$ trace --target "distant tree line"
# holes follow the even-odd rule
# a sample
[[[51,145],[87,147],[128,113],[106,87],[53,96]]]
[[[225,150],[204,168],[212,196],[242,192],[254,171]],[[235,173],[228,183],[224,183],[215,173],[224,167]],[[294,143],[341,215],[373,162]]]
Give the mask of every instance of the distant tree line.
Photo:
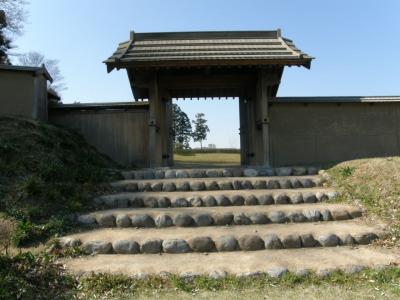
[[[189,117],[187,115],[177,104],[173,104],[172,113],[172,133],[171,133],[173,141],[174,141],[175,149],[190,149],[189,143],[192,138],[196,142],[200,142],[201,150],[203,146],[202,143],[207,137],[207,133],[210,132],[204,113],[199,113],[195,115],[195,120],[190,121]],[[194,126],[194,131],[192,128],[192,122]]]

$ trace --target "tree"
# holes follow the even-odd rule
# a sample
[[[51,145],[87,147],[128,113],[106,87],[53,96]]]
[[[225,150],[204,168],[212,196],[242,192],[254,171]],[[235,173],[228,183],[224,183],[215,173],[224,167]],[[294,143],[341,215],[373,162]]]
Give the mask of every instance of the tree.
[[[0,0],[0,64],[10,64],[10,61],[8,57],[8,52],[12,47],[11,43],[12,41],[12,37],[19,36],[23,33],[23,29],[27,14],[25,8],[26,0]]]
[[[199,113],[195,115],[196,120],[192,121],[193,124],[195,124],[195,129],[192,135],[194,141],[196,142],[200,142],[201,148],[202,150],[202,141],[206,139],[207,137],[207,133],[210,131],[209,128],[206,123],[207,123],[207,120],[205,119],[204,118],[205,115],[203,113]]]
[[[46,59],[43,54],[36,52],[30,52],[25,54],[19,55],[18,59],[19,65],[39,67],[45,65],[49,73],[53,79],[52,83],[48,82],[48,89],[55,91],[59,95],[62,90],[63,92],[66,88],[64,81],[64,78],[61,73],[59,67],[59,61],[54,59]]]
[[[176,148],[186,149],[190,148],[189,143],[192,133],[192,128],[190,120],[185,112],[183,112],[177,104],[173,104],[172,111],[172,123],[171,134]]]

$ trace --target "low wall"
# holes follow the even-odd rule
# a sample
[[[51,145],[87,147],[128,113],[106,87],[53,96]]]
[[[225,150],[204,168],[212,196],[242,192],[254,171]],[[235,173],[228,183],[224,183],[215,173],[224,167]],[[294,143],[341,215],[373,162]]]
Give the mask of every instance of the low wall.
[[[384,98],[363,102],[356,99],[341,97],[333,97],[319,100],[311,98],[291,98],[287,99],[281,98],[279,102],[270,103],[270,127],[272,162],[274,166],[289,165],[324,164],[360,158],[400,155],[400,101],[384,101]]]
[[[138,103],[118,103],[96,104],[58,105],[50,109],[49,118],[49,122],[71,129],[75,130],[84,136],[88,143],[94,146],[102,153],[107,155],[115,161],[125,166],[134,166],[143,167],[147,166],[148,158],[148,107],[147,103]]]

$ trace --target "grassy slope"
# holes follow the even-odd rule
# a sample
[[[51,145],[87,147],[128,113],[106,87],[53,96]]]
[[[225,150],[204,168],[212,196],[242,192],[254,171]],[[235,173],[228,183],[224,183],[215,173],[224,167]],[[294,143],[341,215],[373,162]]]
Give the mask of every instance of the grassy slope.
[[[25,245],[38,240],[42,240],[68,229],[70,215],[83,209],[88,205],[90,197],[101,189],[100,183],[113,177],[107,169],[115,167],[114,163],[87,144],[81,136],[66,130],[50,125],[30,120],[7,117],[0,117],[0,212],[19,221],[18,229],[15,236],[16,245]]]
[[[400,157],[389,157],[385,158],[362,159],[344,162],[333,167],[327,171],[331,176],[335,185],[338,190],[340,195],[337,201],[360,204],[366,208],[367,213],[370,218],[378,218],[388,225],[388,238],[381,242],[385,245],[390,246],[400,246]]]

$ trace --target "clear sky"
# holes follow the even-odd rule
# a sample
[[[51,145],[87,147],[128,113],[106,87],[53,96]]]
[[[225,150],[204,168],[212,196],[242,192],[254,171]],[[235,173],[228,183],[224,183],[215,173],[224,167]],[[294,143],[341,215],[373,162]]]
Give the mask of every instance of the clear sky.
[[[331,1],[307,0],[155,0],[32,0],[28,6],[29,22],[26,26],[24,35],[15,41],[15,52],[39,51],[49,58],[59,59],[61,71],[65,77],[68,88],[63,94],[63,102],[92,102],[129,101],[133,99],[125,71],[114,71],[108,75],[102,61],[112,54],[118,43],[128,39],[130,30],[138,32],[169,31],[244,30],[270,30],[281,28],[284,36],[293,40],[300,49],[317,58],[313,61],[311,70],[295,67],[286,69],[278,95],[283,96],[332,95],[400,95],[400,0],[337,0]],[[214,143],[221,147],[239,146],[238,102],[225,100],[201,101],[178,101],[192,119],[197,111],[205,113],[211,130],[207,143]]]

